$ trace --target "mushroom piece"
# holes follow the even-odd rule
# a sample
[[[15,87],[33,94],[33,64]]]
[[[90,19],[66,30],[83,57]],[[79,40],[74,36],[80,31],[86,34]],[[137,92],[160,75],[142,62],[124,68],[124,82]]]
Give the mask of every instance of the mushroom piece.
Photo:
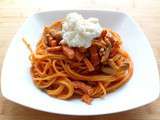
[[[119,68],[121,70],[127,70],[129,67],[129,63],[126,62],[122,64]]]
[[[107,66],[103,66],[102,65],[101,70],[103,73],[113,75],[117,73],[117,70],[116,70],[112,68]]]

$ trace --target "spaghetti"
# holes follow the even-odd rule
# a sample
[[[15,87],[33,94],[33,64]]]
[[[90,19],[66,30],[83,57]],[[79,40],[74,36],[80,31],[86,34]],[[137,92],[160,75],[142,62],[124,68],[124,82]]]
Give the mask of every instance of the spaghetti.
[[[79,97],[89,105],[93,99],[99,97],[104,96],[108,93],[112,92],[116,90],[123,85],[129,80],[132,75],[133,69],[133,65],[128,53],[124,51],[121,47],[122,42],[120,36],[116,33],[108,29],[103,29],[101,35],[93,40],[91,47],[87,48],[70,47],[64,44],[59,44],[62,39],[61,31],[62,27],[62,21],[56,21],[50,26],[44,28],[43,34],[41,38],[36,47],[35,53],[31,48],[24,38],[23,41],[29,49],[31,53],[29,58],[31,62],[31,69],[30,69],[33,81],[36,86],[48,94],[48,95],[56,97],[60,99],[69,99],[73,97]]]

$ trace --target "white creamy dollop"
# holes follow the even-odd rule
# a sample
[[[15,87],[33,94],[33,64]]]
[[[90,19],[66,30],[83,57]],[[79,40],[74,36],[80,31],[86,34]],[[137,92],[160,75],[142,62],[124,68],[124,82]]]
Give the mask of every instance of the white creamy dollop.
[[[85,19],[79,14],[74,12],[69,14],[65,17],[65,18],[62,25],[62,34],[63,38],[61,42],[62,43],[64,43],[71,47],[82,47],[87,48],[91,46],[91,41],[92,43],[93,38],[100,36],[102,29],[101,25],[100,24],[98,19],[97,18],[93,18]]]

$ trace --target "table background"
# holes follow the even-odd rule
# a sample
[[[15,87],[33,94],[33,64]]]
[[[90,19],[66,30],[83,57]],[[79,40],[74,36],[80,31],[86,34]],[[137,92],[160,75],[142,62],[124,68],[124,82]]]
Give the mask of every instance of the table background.
[[[12,38],[18,29],[23,23],[27,16],[31,15],[33,13],[40,11],[52,10],[57,9],[96,9],[109,10],[122,11],[126,12],[134,18],[138,23],[141,27],[146,35],[149,39],[155,55],[156,57],[159,69],[160,69],[160,0],[25,0],[0,0],[0,69],[2,66],[2,62],[8,46]],[[0,92],[0,120],[58,120],[67,120],[74,119],[78,120],[82,119],[87,120],[87,119],[98,120],[160,120],[160,99],[159,99],[152,103],[143,107],[125,112],[108,115],[88,117],[79,117],[59,115],[42,112],[38,111],[28,108],[22,106],[11,102],[2,97]],[[110,108],[105,108],[108,109]]]

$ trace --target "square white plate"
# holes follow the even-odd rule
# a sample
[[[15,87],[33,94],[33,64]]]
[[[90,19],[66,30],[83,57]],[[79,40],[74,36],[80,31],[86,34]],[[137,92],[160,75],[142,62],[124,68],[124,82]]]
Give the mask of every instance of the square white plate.
[[[35,14],[28,18],[22,27],[13,39],[4,60],[2,71],[1,80],[1,87],[3,96],[8,99],[12,101],[28,107],[43,111],[54,113],[72,115],[96,115],[113,113],[127,110],[139,107],[146,104],[150,103],[159,97],[159,76],[155,58],[153,54],[152,50],[148,41],[144,34],[137,25],[132,18],[125,14],[124,13],[107,11],[98,11],[94,10],[88,11],[84,10],[75,11],[81,13],[85,17],[95,17],[99,18],[100,22],[103,27],[108,27],[115,31],[119,33],[123,40],[123,44],[124,48],[130,55],[133,61],[134,65],[134,72],[132,77],[129,82],[122,87],[118,90],[108,95],[103,98],[95,99],[90,106],[80,101],[79,99],[75,100],[60,100],[49,96],[45,93],[36,88],[33,83],[31,77],[29,70],[30,66],[30,62],[28,59],[29,52],[25,45],[24,45],[22,41],[22,37],[26,36],[31,44],[33,48],[34,48],[40,37],[44,26],[49,25],[55,20],[63,18],[68,13],[73,11],[56,11],[44,12]]]

